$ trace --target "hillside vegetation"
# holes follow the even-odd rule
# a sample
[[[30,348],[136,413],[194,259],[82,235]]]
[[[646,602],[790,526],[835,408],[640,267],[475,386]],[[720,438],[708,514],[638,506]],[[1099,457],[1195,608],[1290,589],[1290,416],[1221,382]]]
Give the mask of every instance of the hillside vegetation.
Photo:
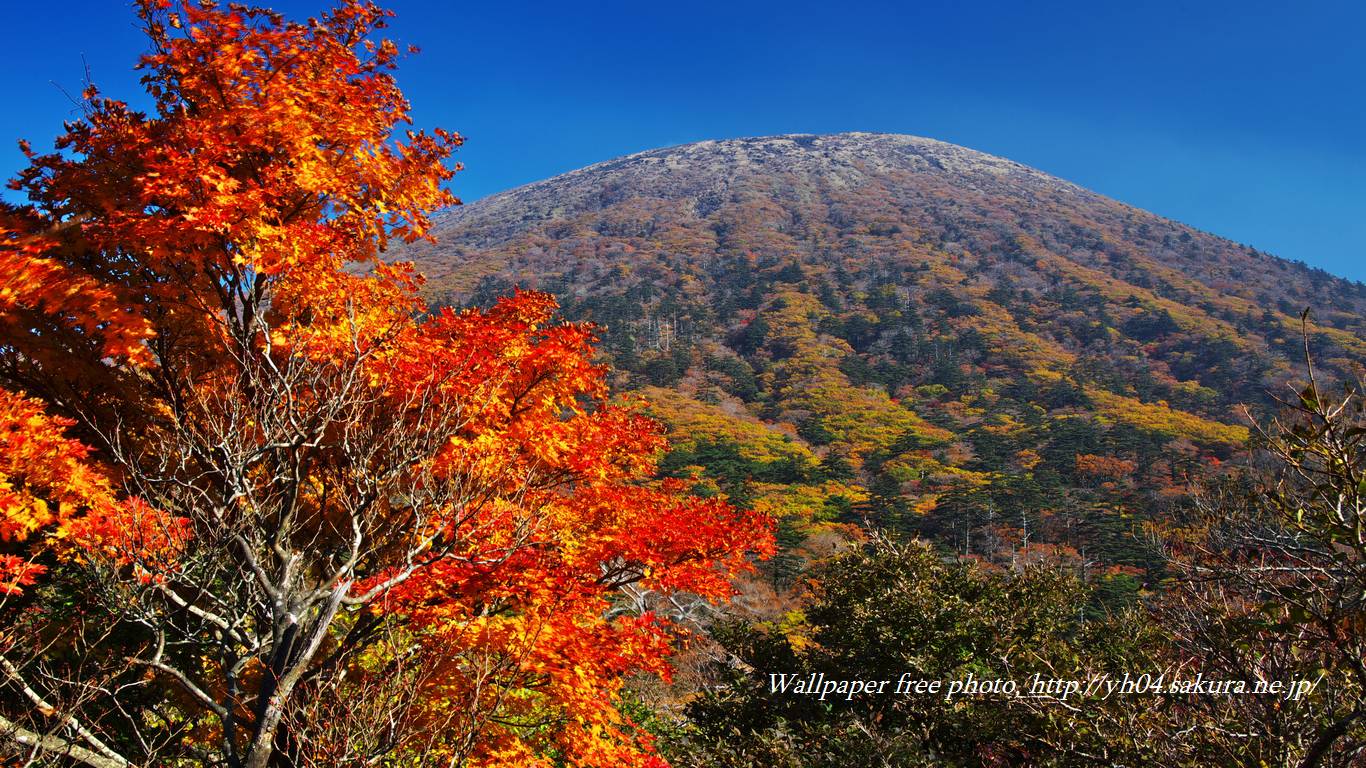
[[[1133,533],[1183,495],[1190,476],[1216,471],[1242,449],[1248,436],[1245,410],[1267,411],[1297,369],[1303,352],[1300,313],[1313,307],[1308,339],[1316,360],[1329,373],[1349,376],[1366,356],[1366,288],[1118,203],[1013,162],[928,139],[874,133],[701,142],[607,162],[452,210],[436,220],[437,243],[403,250],[429,278],[429,293],[450,304],[486,304],[515,285],[553,291],[570,318],[597,322],[620,388],[646,390],[654,413],[672,427],[673,449],[665,470],[774,513],[794,530],[863,522],[930,535],[961,553],[1005,559],[1034,544],[1061,545],[1079,556],[1146,570],[1153,556]]]

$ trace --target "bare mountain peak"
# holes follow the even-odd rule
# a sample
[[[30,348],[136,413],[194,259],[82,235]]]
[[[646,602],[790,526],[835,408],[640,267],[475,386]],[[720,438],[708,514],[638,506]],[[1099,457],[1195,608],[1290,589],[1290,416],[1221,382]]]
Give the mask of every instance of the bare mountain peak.
[[[623,196],[688,202],[702,218],[742,193],[792,195],[802,199],[823,198],[835,193],[910,175],[934,177],[959,190],[998,194],[1008,187],[1028,188],[1037,193],[1057,193],[1088,198],[1098,196],[1072,184],[1013,161],[930,138],[897,134],[853,132],[834,134],[798,134],[702,141],[636,153],[603,162],[491,196],[440,214],[438,230],[487,244],[524,230],[529,225],[568,218],[611,205]]]
[[[555,274],[584,290],[576,265],[631,270],[655,256],[666,271],[729,262],[743,254],[826,269],[883,273],[920,265],[949,264],[973,282],[1009,284],[1044,292],[1068,284],[1106,298],[1193,305],[1231,329],[1236,319],[1267,310],[1292,319],[1306,306],[1314,306],[1321,321],[1341,329],[1362,330],[1366,289],[1118,202],[1019,163],[938,140],[908,135],[857,132],[826,135],[800,134],[702,141],[626,155],[492,196],[441,214],[434,229],[439,244],[404,251],[457,297],[483,277],[527,283]]]
[[[638,153],[584,168],[579,172],[588,173],[616,170],[633,163],[662,170],[697,168],[744,173],[782,171],[827,173],[840,169],[868,172],[902,169],[1005,175],[1013,173],[1044,175],[1015,162],[933,139],[908,135],[861,132],[835,134],[797,134],[702,141]]]

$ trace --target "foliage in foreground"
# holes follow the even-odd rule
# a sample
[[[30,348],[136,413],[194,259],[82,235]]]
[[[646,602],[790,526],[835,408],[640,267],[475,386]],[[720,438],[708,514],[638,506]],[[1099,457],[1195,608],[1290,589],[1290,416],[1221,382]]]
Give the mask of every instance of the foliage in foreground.
[[[658,425],[629,409],[610,406],[588,327],[553,324],[554,300],[523,291],[484,311],[429,311],[417,296],[418,277],[377,257],[390,239],[413,240],[427,232],[429,210],[455,201],[442,187],[458,135],[394,131],[409,109],[391,77],[397,48],[372,36],[387,14],[370,4],[344,1],[329,15],[300,25],[265,10],[143,0],[138,7],[153,50],[141,62],[155,111],[148,116],[87,89],[82,119],[69,123],[55,154],[37,155],[15,183],[32,203],[0,210],[0,625],[0,758],[49,764],[278,766],[411,765],[658,765],[649,741],[617,707],[627,673],[668,674],[669,623],[653,615],[612,612],[612,596],[623,586],[718,599],[772,540],[762,517],[649,482],[664,444]]]
[[[1105,707],[1099,696],[1052,700],[999,694],[979,695],[894,691],[904,681],[1015,680],[1027,689],[1031,677],[1077,679],[1108,673],[1116,676],[1147,665],[1153,629],[1133,610],[1091,621],[1083,610],[1089,589],[1073,574],[1052,565],[1034,564],[1010,571],[945,557],[928,545],[880,537],[813,570],[811,603],[799,614],[771,625],[732,624],[716,634],[735,659],[718,667],[718,685],[689,708],[694,728],[682,751],[682,764],[738,766],[1030,765],[1140,764],[1145,745],[1133,743],[1131,725]],[[827,698],[771,691],[771,674],[892,680],[881,693]]]
[[[1142,603],[1089,618],[1090,587],[1056,563],[1000,567],[942,556],[927,545],[879,537],[812,570],[808,605],[782,622],[732,624],[717,633],[726,651],[712,687],[689,708],[690,727],[674,743],[679,764],[695,766],[1079,765],[1227,766],[1301,768],[1361,766],[1366,760],[1366,461],[1366,416],[1357,390],[1332,398],[1311,378],[1286,417],[1261,431],[1261,463],[1239,481],[1211,484],[1179,526],[1162,531],[1170,582]],[[1304,694],[1151,691],[1131,695],[1016,698],[999,696],[859,695],[850,701],[771,692],[771,674],[882,679],[1030,679],[1031,675],[1079,680],[1161,675],[1166,680],[1312,682]]]
[[[1299,679],[1317,682],[1311,694],[1296,701],[1272,701],[1250,697],[1217,697],[1196,701],[1187,738],[1203,745],[1210,763],[1313,767],[1366,764],[1366,405],[1359,386],[1337,394],[1320,384],[1311,365],[1308,383],[1288,406],[1288,415],[1260,430],[1263,465],[1241,486],[1218,485],[1201,495],[1188,527],[1170,536],[1171,565],[1177,579],[1156,613],[1180,657],[1192,659],[1208,677],[1280,680]]]

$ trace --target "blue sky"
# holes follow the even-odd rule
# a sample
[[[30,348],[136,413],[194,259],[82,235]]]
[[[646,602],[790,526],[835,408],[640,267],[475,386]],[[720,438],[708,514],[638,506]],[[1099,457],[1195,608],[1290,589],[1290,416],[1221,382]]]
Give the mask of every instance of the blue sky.
[[[1156,213],[1353,279],[1366,280],[1366,5],[1358,0],[1155,0],[1104,3],[1093,0],[840,2],[520,2],[458,3],[433,0],[387,0],[398,15],[390,35],[424,49],[398,72],[419,125],[451,127],[469,138],[454,189],[467,200],[629,152],[702,139],[798,132],[879,131],[923,135],[1008,157]],[[0,76],[8,101],[0,116],[0,172],[9,177],[23,162],[12,141],[25,137],[44,148],[74,108],[62,91],[79,93],[85,63],[106,95],[137,100],[133,63],[143,44],[132,13],[118,0],[80,2],[30,3],[12,10],[0,34],[8,62]],[[318,12],[323,1],[278,0],[273,6],[296,17]]]

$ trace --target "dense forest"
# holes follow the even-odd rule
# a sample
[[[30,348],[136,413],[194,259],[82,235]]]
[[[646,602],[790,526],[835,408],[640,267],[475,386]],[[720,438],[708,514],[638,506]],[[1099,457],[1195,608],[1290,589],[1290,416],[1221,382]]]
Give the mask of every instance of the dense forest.
[[[1079,560],[1111,567],[1117,588],[1138,589],[1158,562],[1156,550],[1135,533],[1183,500],[1190,480],[1244,457],[1250,416],[1268,415],[1301,372],[1304,350],[1300,313],[1312,307],[1308,346],[1320,369],[1350,381],[1366,357],[1366,287],[1254,251],[1112,201],[1009,161],[930,140],[888,135],[847,134],[706,142],[630,156],[499,195],[437,218],[434,242],[402,251],[429,277],[428,294],[453,305],[482,305],[520,285],[556,293],[566,316],[598,324],[602,351],[623,390],[641,392],[673,432],[664,472],[765,510],[795,532],[864,524],[928,537],[962,555],[1007,561],[1031,545],[1064,547]]]

